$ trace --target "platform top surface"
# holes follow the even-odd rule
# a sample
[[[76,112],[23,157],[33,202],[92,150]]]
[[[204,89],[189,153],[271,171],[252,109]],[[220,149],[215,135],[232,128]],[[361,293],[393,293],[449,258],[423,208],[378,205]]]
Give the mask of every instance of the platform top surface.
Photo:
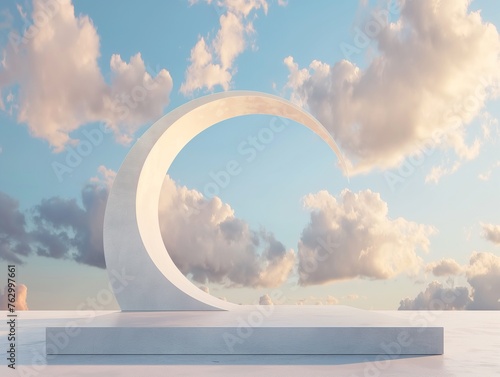
[[[334,305],[336,306],[242,306],[239,310],[229,311],[179,311],[157,312],[111,312],[107,314],[97,316],[91,320],[78,320],[77,325],[83,327],[214,327],[229,327],[238,326],[246,322],[259,322],[261,327],[394,327],[420,326],[420,321],[414,320],[402,319],[387,312],[383,313],[358,309],[346,306]]]
[[[55,356],[47,361],[44,348],[45,328],[49,326],[61,327],[84,321],[90,325],[101,317],[117,314],[108,312],[61,312],[35,311],[18,313],[17,371],[7,368],[5,358],[0,362],[3,376],[19,376],[22,368],[26,375],[34,375],[44,377],[75,376],[153,376],[232,376],[346,376],[350,377],[363,376],[500,376],[500,360],[497,353],[500,348],[500,317],[498,312],[479,311],[423,312],[371,312],[369,313],[400,320],[408,325],[412,320],[428,326],[443,326],[445,330],[445,354],[440,356],[410,357],[379,361],[375,357],[346,355],[335,356],[231,356]],[[4,325],[0,330],[0,348],[7,349],[7,329]]]

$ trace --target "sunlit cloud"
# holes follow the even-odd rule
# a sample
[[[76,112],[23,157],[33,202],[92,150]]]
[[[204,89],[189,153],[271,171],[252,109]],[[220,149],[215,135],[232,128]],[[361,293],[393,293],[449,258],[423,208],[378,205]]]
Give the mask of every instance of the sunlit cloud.
[[[429,236],[436,232],[433,227],[412,222],[402,218],[390,219],[388,215],[388,206],[380,197],[380,195],[369,190],[354,193],[346,189],[337,198],[325,191],[309,195],[304,198],[305,208],[311,212],[309,224],[303,230],[298,248],[300,285],[322,284],[337,280],[353,279],[359,277],[373,279],[390,279],[401,273],[417,274],[422,265],[422,260],[417,251],[427,251],[430,243]]]
[[[344,60],[331,64],[315,60],[302,69],[291,55],[284,60],[289,72],[287,87],[291,89],[292,100],[307,108],[329,129],[352,163],[351,174],[397,167],[407,157],[419,152],[431,141],[436,147],[453,150],[459,163],[435,168],[427,177],[427,182],[437,182],[443,176],[457,171],[461,162],[476,158],[486,140],[477,138],[469,142],[468,125],[481,114],[487,101],[498,96],[499,76],[500,36],[494,25],[482,20],[480,13],[468,11],[469,0],[442,0],[437,7],[432,0],[404,1],[397,21],[391,22],[382,14],[379,33],[363,37],[378,46],[366,68],[355,65],[349,53]]]
[[[230,88],[233,76],[236,72],[235,60],[241,53],[247,49],[250,43],[249,38],[255,33],[251,16],[261,9],[267,15],[268,5],[267,0],[224,0],[218,1],[204,0],[209,4],[221,11],[219,22],[219,29],[214,38],[200,36],[196,45],[191,49],[190,64],[185,73],[185,80],[181,86],[180,91],[185,95],[190,95],[197,90],[204,89],[211,91],[218,86],[225,90]],[[190,0],[191,5],[199,2]]]
[[[117,140],[122,143],[129,143],[140,126],[158,118],[169,103],[169,95],[173,85],[170,73],[163,68],[153,76],[147,72],[140,53],[133,55],[127,63],[117,53],[110,58],[111,81],[107,84],[98,64],[100,56],[100,39],[97,29],[90,18],[84,15],[75,16],[74,6],[70,0],[63,0],[51,2],[56,7],[45,7],[43,0],[33,0],[33,14],[44,15],[48,21],[40,26],[33,25],[16,38],[11,37],[3,53],[3,67],[0,71],[0,91],[12,86],[18,86],[19,94],[13,108],[17,109],[17,122],[26,123],[32,136],[46,140],[56,152],[60,152],[69,144],[76,144],[69,134],[83,125],[93,122],[104,122],[114,133]]]

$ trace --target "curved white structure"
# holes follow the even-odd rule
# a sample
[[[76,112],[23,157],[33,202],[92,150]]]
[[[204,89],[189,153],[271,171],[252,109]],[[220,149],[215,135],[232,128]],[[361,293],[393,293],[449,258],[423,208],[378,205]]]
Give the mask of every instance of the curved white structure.
[[[243,91],[235,91],[215,94],[196,99],[172,111],[153,124],[137,142],[127,156],[116,177],[108,199],[104,224],[104,249],[107,268],[115,295],[122,311],[207,310],[231,310],[239,306],[218,299],[202,291],[190,282],[174,264],[165,247],[160,231],[158,209],[161,187],[167,171],[178,154],[188,142],[201,132],[217,123],[238,116],[256,114],[268,114],[287,118],[304,125],[321,137],[334,151],[345,169],[341,154],[330,133],[312,116],[300,108],[281,98],[263,93]]]

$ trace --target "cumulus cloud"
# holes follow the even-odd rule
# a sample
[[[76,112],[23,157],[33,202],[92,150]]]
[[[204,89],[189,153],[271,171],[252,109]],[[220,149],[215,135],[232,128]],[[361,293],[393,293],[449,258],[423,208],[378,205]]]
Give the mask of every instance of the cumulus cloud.
[[[490,224],[481,223],[482,231],[483,229],[482,234],[485,239],[495,244],[500,245],[500,225],[496,225]]]
[[[500,310],[500,257],[491,253],[481,252],[474,252],[470,259],[469,265],[464,268],[466,272],[467,280],[471,288],[465,287],[445,287],[439,282],[435,281],[429,284],[425,291],[418,294],[414,299],[406,298],[401,301],[399,310],[445,310],[456,309],[479,310]]]
[[[427,272],[432,272],[433,275],[438,277],[443,276],[458,275],[462,273],[463,269],[454,259],[448,258],[444,258],[439,261],[434,262],[427,264],[426,269]]]
[[[321,284],[337,280],[351,279],[359,277],[374,279],[389,279],[403,272],[412,274],[418,271],[423,261],[417,253],[418,248],[426,252],[429,245],[429,236],[435,232],[434,228],[412,222],[402,218],[392,219],[388,218],[388,207],[378,194],[368,190],[354,193],[346,189],[336,198],[326,191],[321,191],[316,194],[307,195],[304,199],[304,207],[311,211],[309,223],[303,231],[298,246],[299,270],[299,281],[301,285]]]
[[[468,11],[469,0],[441,0],[438,5],[432,0],[409,0],[403,1],[399,19],[389,24],[386,14],[380,13],[378,33],[366,30],[365,37],[356,34],[345,59],[332,65],[314,59],[307,68],[300,68],[291,55],[284,60],[289,72],[287,85],[292,91],[292,100],[306,107],[325,125],[342,147],[353,165],[350,171],[356,173],[399,166],[406,157],[421,154],[429,144],[454,151],[460,161],[472,159],[477,156],[484,140],[477,139],[468,144],[468,125],[481,113],[486,101],[498,95],[500,38],[495,26],[482,20],[480,13]],[[350,61],[353,51],[361,52],[363,37],[365,42],[372,40],[377,48],[365,69]],[[452,165],[432,172],[427,181],[437,181],[443,174],[450,174],[459,167]],[[359,31],[364,33],[364,26],[360,25]]]
[[[19,203],[8,195],[0,191],[0,259],[10,262],[19,264],[23,263],[22,257],[29,255],[31,253],[30,240],[30,236],[26,229],[26,219],[24,215],[19,209]]]
[[[259,305],[274,305],[274,304],[271,298],[267,293],[259,298]]]
[[[29,310],[27,303],[27,292],[28,290],[26,285],[22,284],[17,284],[15,290],[15,303],[14,303],[16,311],[25,311]],[[0,297],[0,310],[8,310],[9,308],[8,286],[5,286],[4,292]]]
[[[254,32],[253,24],[250,15],[261,9],[267,14],[268,5],[266,0],[223,0],[219,1],[205,0],[209,4],[224,11],[219,20],[220,26],[216,36],[212,39],[200,36],[197,42],[191,51],[190,64],[186,71],[185,80],[180,89],[183,94],[188,95],[199,89],[213,90],[217,86],[221,86],[224,90],[228,90],[235,72],[234,61],[248,46],[248,39]],[[192,5],[199,1],[191,1]]]
[[[287,250],[283,244],[275,239],[273,234],[265,230],[252,230],[246,222],[236,217],[232,208],[217,197],[206,199],[200,192],[179,186],[167,175],[164,181],[159,207],[160,225],[164,242],[174,262],[182,272],[203,285],[210,282],[237,286],[272,287],[279,285],[287,279],[295,264],[295,253],[291,250]]]
[[[471,303],[471,299],[469,296],[469,289],[466,287],[458,287],[448,288],[443,286],[440,282],[435,281],[430,283],[424,292],[419,293],[415,299],[406,298],[401,301],[398,310],[464,310]]]
[[[105,269],[105,264],[103,248],[103,230],[104,215],[109,189],[105,184],[98,182],[86,184],[81,193],[82,208],[75,199],[68,199],[57,197],[42,200],[40,204],[35,207],[33,219],[36,227],[32,232],[33,236],[37,243],[37,255],[61,259],[72,259],[81,263]]]
[[[264,229],[252,230],[246,222],[236,217],[232,208],[217,197],[206,199],[200,192],[178,185],[167,175],[164,182],[159,208],[159,215],[163,239],[172,259],[182,272],[201,284],[218,283],[228,286],[275,287],[287,280],[295,265],[295,252],[278,241],[272,233]],[[55,197],[43,200],[30,210],[31,216],[29,230],[24,214],[19,210],[17,201],[0,192],[0,258],[10,262],[23,263],[23,258],[33,253],[42,256],[60,259],[70,259],[85,264],[101,268],[105,267],[103,244],[103,229],[104,215],[108,194],[116,173],[104,166],[100,166],[98,175],[85,185],[81,194],[81,205],[74,199]]]
[[[473,301],[469,307],[470,309],[489,310],[500,310],[500,257],[491,253],[479,252],[474,252],[471,257],[470,261],[470,265],[467,271],[467,278],[469,283],[473,289]]]
[[[31,224],[29,227],[25,215],[19,209],[16,201],[4,193],[0,193],[0,258],[7,261],[21,264],[24,262],[24,258],[32,254],[59,259],[71,259],[78,262],[101,268],[105,268],[102,237],[102,231],[105,207],[109,189],[107,185],[110,173],[105,169],[100,169],[105,176],[101,180],[86,184],[81,193],[81,201],[84,206],[79,205],[76,199],[68,199],[57,197],[45,199],[29,210]]]
[[[100,56],[100,40],[96,29],[89,17],[83,15],[75,16],[74,8],[70,0],[48,1],[34,0],[32,16],[35,20],[42,19],[47,20],[42,24],[34,23],[21,35],[11,34],[10,42],[3,51],[4,58],[0,70],[0,91],[5,87],[18,86],[17,120],[21,123],[26,123],[32,136],[44,139],[57,151],[62,151],[67,144],[77,142],[70,137],[70,133],[89,122],[104,122],[113,130],[117,140],[124,143],[129,142],[140,126],[159,117],[168,103],[172,85],[171,75],[164,69],[160,70],[155,77],[146,71],[145,65],[140,53],[133,55],[127,63],[118,55],[113,55],[110,60],[111,82],[107,84],[100,70],[98,63]]]

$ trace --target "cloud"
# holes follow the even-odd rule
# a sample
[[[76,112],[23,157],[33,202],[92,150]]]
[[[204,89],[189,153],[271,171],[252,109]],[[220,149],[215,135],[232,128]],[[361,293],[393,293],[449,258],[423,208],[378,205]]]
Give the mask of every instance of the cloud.
[[[102,183],[89,183],[83,189],[81,193],[82,208],[75,199],[67,199],[56,197],[45,199],[34,208],[34,219],[35,228],[32,232],[33,236],[37,243],[37,255],[61,259],[72,259],[80,263],[100,268],[105,268],[105,264],[103,248],[103,229],[104,215],[109,189]]]
[[[27,303],[27,292],[28,290],[26,285],[22,284],[17,284],[15,290],[15,311],[25,311],[29,310]],[[8,310],[9,308],[8,286],[5,286],[4,293],[0,295],[0,310]]]
[[[461,164],[461,162],[456,161],[458,162],[453,163],[453,165],[449,167],[439,165],[432,168],[430,172],[426,175],[425,179],[425,183],[432,183],[436,184],[440,181],[442,177],[453,174],[454,173],[460,168]]]
[[[500,168],[500,161],[496,161],[489,169],[484,172],[479,174],[478,177],[480,180],[485,181],[489,181],[494,170]]]
[[[59,259],[71,259],[81,263],[101,268],[105,268],[102,237],[104,214],[109,187],[108,187],[110,172],[101,166],[100,171],[105,176],[101,180],[86,184],[82,190],[80,198],[83,206],[79,205],[76,199],[68,199],[57,197],[44,199],[37,205],[26,212],[30,215],[28,222],[24,214],[19,210],[17,202],[6,194],[0,192],[0,258],[6,261],[20,264],[24,263],[24,258],[32,254]]]
[[[81,126],[91,122],[104,122],[113,130],[117,141],[124,143],[129,142],[139,127],[159,117],[168,103],[172,85],[171,75],[164,69],[160,70],[154,78],[147,72],[140,53],[133,55],[127,63],[118,55],[113,55],[110,60],[111,80],[109,84],[105,81],[98,64],[100,57],[100,39],[96,29],[89,17],[83,15],[75,16],[74,8],[70,0],[53,1],[51,7],[46,6],[43,0],[34,0],[32,16],[41,15],[47,20],[43,25],[33,24],[20,36],[13,38],[3,51],[4,61],[0,74],[0,90],[6,87],[18,85],[19,94],[17,118],[19,123],[26,123],[32,136],[46,140],[56,152],[62,151],[66,145],[76,143],[69,135]]]
[[[389,279],[403,272],[411,274],[416,273],[423,262],[417,254],[417,249],[427,250],[429,245],[429,236],[435,232],[434,228],[399,218],[393,220],[388,217],[388,207],[378,194],[368,190],[354,193],[346,189],[336,198],[326,191],[321,191],[316,194],[309,194],[304,199],[304,207],[311,211],[309,223],[302,233],[298,248],[299,266],[299,283],[303,285],[322,284],[338,280],[353,279],[359,277],[373,279]]]
[[[203,284],[210,283],[219,283],[229,285],[253,287],[274,287],[280,285],[287,279],[295,264],[295,253],[291,250],[287,250],[283,244],[275,239],[273,234],[263,229],[258,231],[252,230],[246,222],[236,217],[232,208],[217,197],[206,199],[200,192],[178,185],[167,175],[164,181],[159,207],[160,225],[164,242],[175,264],[185,274],[191,276],[193,280]]]
[[[98,184],[102,184],[110,190],[116,176],[116,172],[111,169],[106,168],[106,167],[102,165],[98,167],[98,175],[90,179],[90,182]]]
[[[482,232],[482,236],[487,240],[495,244],[500,245],[500,225],[496,225],[490,224],[481,223],[481,226],[483,230]]]
[[[342,297],[342,299],[352,301],[361,299],[365,299],[368,297],[364,296],[361,296],[357,294],[349,294],[349,295]]]
[[[253,13],[262,8],[267,15],[268,5],[266,0],[226,0],[220,1],[204,0],[215,7],[224,9],[225,13],[220,16],[220,26],[216,36],[212,39],[200,36],[197,42],[191,51],[190,64],[186,71],[185,80],[180,89],[184,95],[190,95],[197,90],[204,88],[210,92],[217,86],[221,86],[224,90],[228,90],[231,84],[232,78],[236,71],[233,61],[248,47],[248,38],[254,33],[253,24],[249,17]],[[198,1],[190,1],[191,5]]]
[[[200,192],[179,186],[167,175],[164,182],[159,208],[159,215],[163,239],[172,259],[182,272],[201,284],[218,283],[230,286],[265,287],[276,287],[287,280],[295,265],[295,252],[278,241],[272,233],[264,229],[252,230],[246,222],[236,217],[232,208],[217,197],[206,199]],[[29,211],[31,225],[29,229],[24,214],[20,212],[16,201],[0,191],[0,258],[10,262],[23,263],[22,258],[34,253],[42,256],[59,259],[68,259],[95,267],[105,268],[103,245],[103,229],[104,215],[108,194],[116,173],[104,166],[99,166],[99,174],[85,185],[81,193],[81,205],[74,199],[54,197],[43,200]]]
[[[435,281],[430,283],[424,292],[419,293],[415,299],[406,298],[401,301],[398,310],[464,310],[471,302],[469,295],[469,291],[467,287],[460,287],[446,288],[439,282]]]
[[[469,309],[487,310],[500,310],[500,257],[491,253],[479,252],[474,252],[471,257],[470,261],[470,265],[467,271],[467,278],[469,283],[473,289],[473,302],[470,304]]]
[[[429,284],[426,290],[418,294],[414,299],[406,298],[401,301],[399,310],[448,310],[455,309],[460,310],[464,309],[471,310],[500,310],[500,257],[491,253],[479,252],[473,252],[468,266],[463,269],[466,271],[467,280],[471,288],[465,287],[454,287],[446,288],[439,282],[435,281]]]
[[[200,286],[199,285],[199,289],[208,294],[210,293],[209,287],[208,287],[204,285]]]
[[[367,172],[377,168],[384,169],[398,166],[406,157],[421,153],[430,144],[454,151],[461,162],[476,157],[484,140],[474,139],[469,146],[466,142],[469,138],[466,126],[480,114],[486,101],[498,95],[500,38],[495,26],[482,20],[479,12],[468,12],[469,0],[441,0],[438,7],[433,0],[409,0],[402,3],[399,19],[389,24],[382,11],[378,21],[380,28],[378,33],[363,31],[370,22],[360,26],[345,59],[332,65],[316,60],[312,61],[308,67],[301,69],[291,56],[283,60],[289,71],[287,86],[291,89],[292,100],[308,108],[327,128],[339,143],[353,165],[350,171],[354,173]],[[366,68],[358,67],[351,59],[353,53],[360,53],[371,41],[375,42],[376,49]],[[438,179],[431,177],[453,172],[453,166],[432,172],[429,182]]]
[[[259,305],[274,305],[274,304],[271,298],[267,293],[259,298]]]
[[[339,301],[336,297],[329,295],[325,297],[324,298],[312,296],[305,298],[297,300],[296,304],[299,305],[336,305],[340,302]]]
[[[432,272],[433,275],[438,277],[443,276],[458,275],[462,273],[463,269],[454,259],[448,258],[444,258],[439,261],[430,263],[426,266],[425,270],[428,272]]]
[[[24,263],[21,258],[31,253],[30,242],[30,236],[26,230],[26,219],[24,215],[19,209],[19,203],[8,195],[0,191],[0,258],[8,262],[20,264]]]

